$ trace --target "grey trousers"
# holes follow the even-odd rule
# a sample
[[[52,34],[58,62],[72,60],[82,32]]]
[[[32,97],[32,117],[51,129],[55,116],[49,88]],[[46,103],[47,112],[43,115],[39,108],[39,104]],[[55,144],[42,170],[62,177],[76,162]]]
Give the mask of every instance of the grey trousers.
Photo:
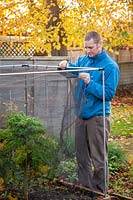
[[[79,180],[80,184],[91,189],[93,191],[103,192],[103,193],[108,190],[108,152],[107,147],[108,135],[110,131],[110,124],[109,119],[107,116],[105,119],[105,124],[106,130],[105,128],[106,136],[106,179],[105,178],[104,167],[105,169],[104,152],[104,139],[103,120],[103,116],[97,116],[86,120],[79,118],[78,118],[76,122],[75,133],[75,138],[76,152],[78,167],[78,172]],[[105,180],[106,180],[106,184],[105,185]]]

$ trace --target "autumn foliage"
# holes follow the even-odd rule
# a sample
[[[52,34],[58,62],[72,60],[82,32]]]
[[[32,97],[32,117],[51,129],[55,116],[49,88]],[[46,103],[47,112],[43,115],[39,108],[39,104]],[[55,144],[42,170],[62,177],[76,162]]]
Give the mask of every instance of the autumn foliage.
[[[7,36],[13,36],[18,37],[18,40],[24,40],[28,44],[24,47],[28,49],[28,48],[34,46],[37,51],[45,52],[50,54],[52,50],[63,51],[67,50],[64,48],[77,47],[83,47],[83,38],[86,33],[91,30],[95,30],[101,33],[101,35],[105,42],[105,46],[109,49],[126,46],[129,47],[133,45],[133,35],[132,31],[133,21],[133,16],[132,11],[133,7],[132,0],[75,0],[72,1],[62,0],[2,0],[0,2],[0,38]]]

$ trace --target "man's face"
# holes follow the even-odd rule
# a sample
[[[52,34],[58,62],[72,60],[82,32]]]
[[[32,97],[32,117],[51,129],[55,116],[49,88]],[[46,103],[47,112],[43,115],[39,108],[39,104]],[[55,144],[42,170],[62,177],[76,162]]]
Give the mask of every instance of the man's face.
[[[91,57],[93,57],[98,54],[101,53],[102,49],[101,44],[101,42],[97,43],[95,43],[93,39],[88,40],[90,41],[84,41],[84,47],[88,56]]]

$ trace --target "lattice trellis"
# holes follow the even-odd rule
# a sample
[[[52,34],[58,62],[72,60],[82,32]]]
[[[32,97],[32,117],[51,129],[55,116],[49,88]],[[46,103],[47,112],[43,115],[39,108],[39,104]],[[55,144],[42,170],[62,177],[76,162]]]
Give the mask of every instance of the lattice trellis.
[[[33,56],[35,53],[35,49],[34,47],[30,48],[29,47],[27,51],[26,49],[27,49],[26,47],[27,43],[19,42],[3,42],[0,46],[0,56]]]

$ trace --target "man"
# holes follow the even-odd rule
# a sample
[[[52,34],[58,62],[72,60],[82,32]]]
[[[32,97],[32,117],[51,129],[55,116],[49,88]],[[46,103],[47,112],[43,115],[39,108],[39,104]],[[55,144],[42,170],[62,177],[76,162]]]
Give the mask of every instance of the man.
[[[78,166],[78,170],[79,182],[84,186],[89,188],[93,191],[99,191],[97,192],[107,193],[108,185],[108,167],[107,158],[103,157],[106,155],[107,157],[107,145],[108,135],[110,131],[109,114],[110,116],[110,102],[114,96],[119,80],[119,70],[118,66],[106,52],[106,50],[102,47],[102,43],[99,33],[92,31],[87,33],[84,39],[84,46],[87,54],[78,58],[77,62],[73,63],[68,63],[65,59],[58,64],[60,69],[67,69],[67,67],[71,67],[76,69],[76,67],[100,68],[104,68],[105,90],[105,130],[106,138],[104,135],[104,128],[103,105],[103,92],[102,71],[88,71],[84,71],[83,73],[77,72],[71,72],[78,75],[78,82],[75,95],[75,105],[78,105],[76,110],[78,117],[75,128],[75,135],[76,153]],[[106,139],[106,146],[104,150],[104,139]],[[106,174],[105,171],[105,166],[106,168]],[[104,152],[106,148],[106,153]]]

